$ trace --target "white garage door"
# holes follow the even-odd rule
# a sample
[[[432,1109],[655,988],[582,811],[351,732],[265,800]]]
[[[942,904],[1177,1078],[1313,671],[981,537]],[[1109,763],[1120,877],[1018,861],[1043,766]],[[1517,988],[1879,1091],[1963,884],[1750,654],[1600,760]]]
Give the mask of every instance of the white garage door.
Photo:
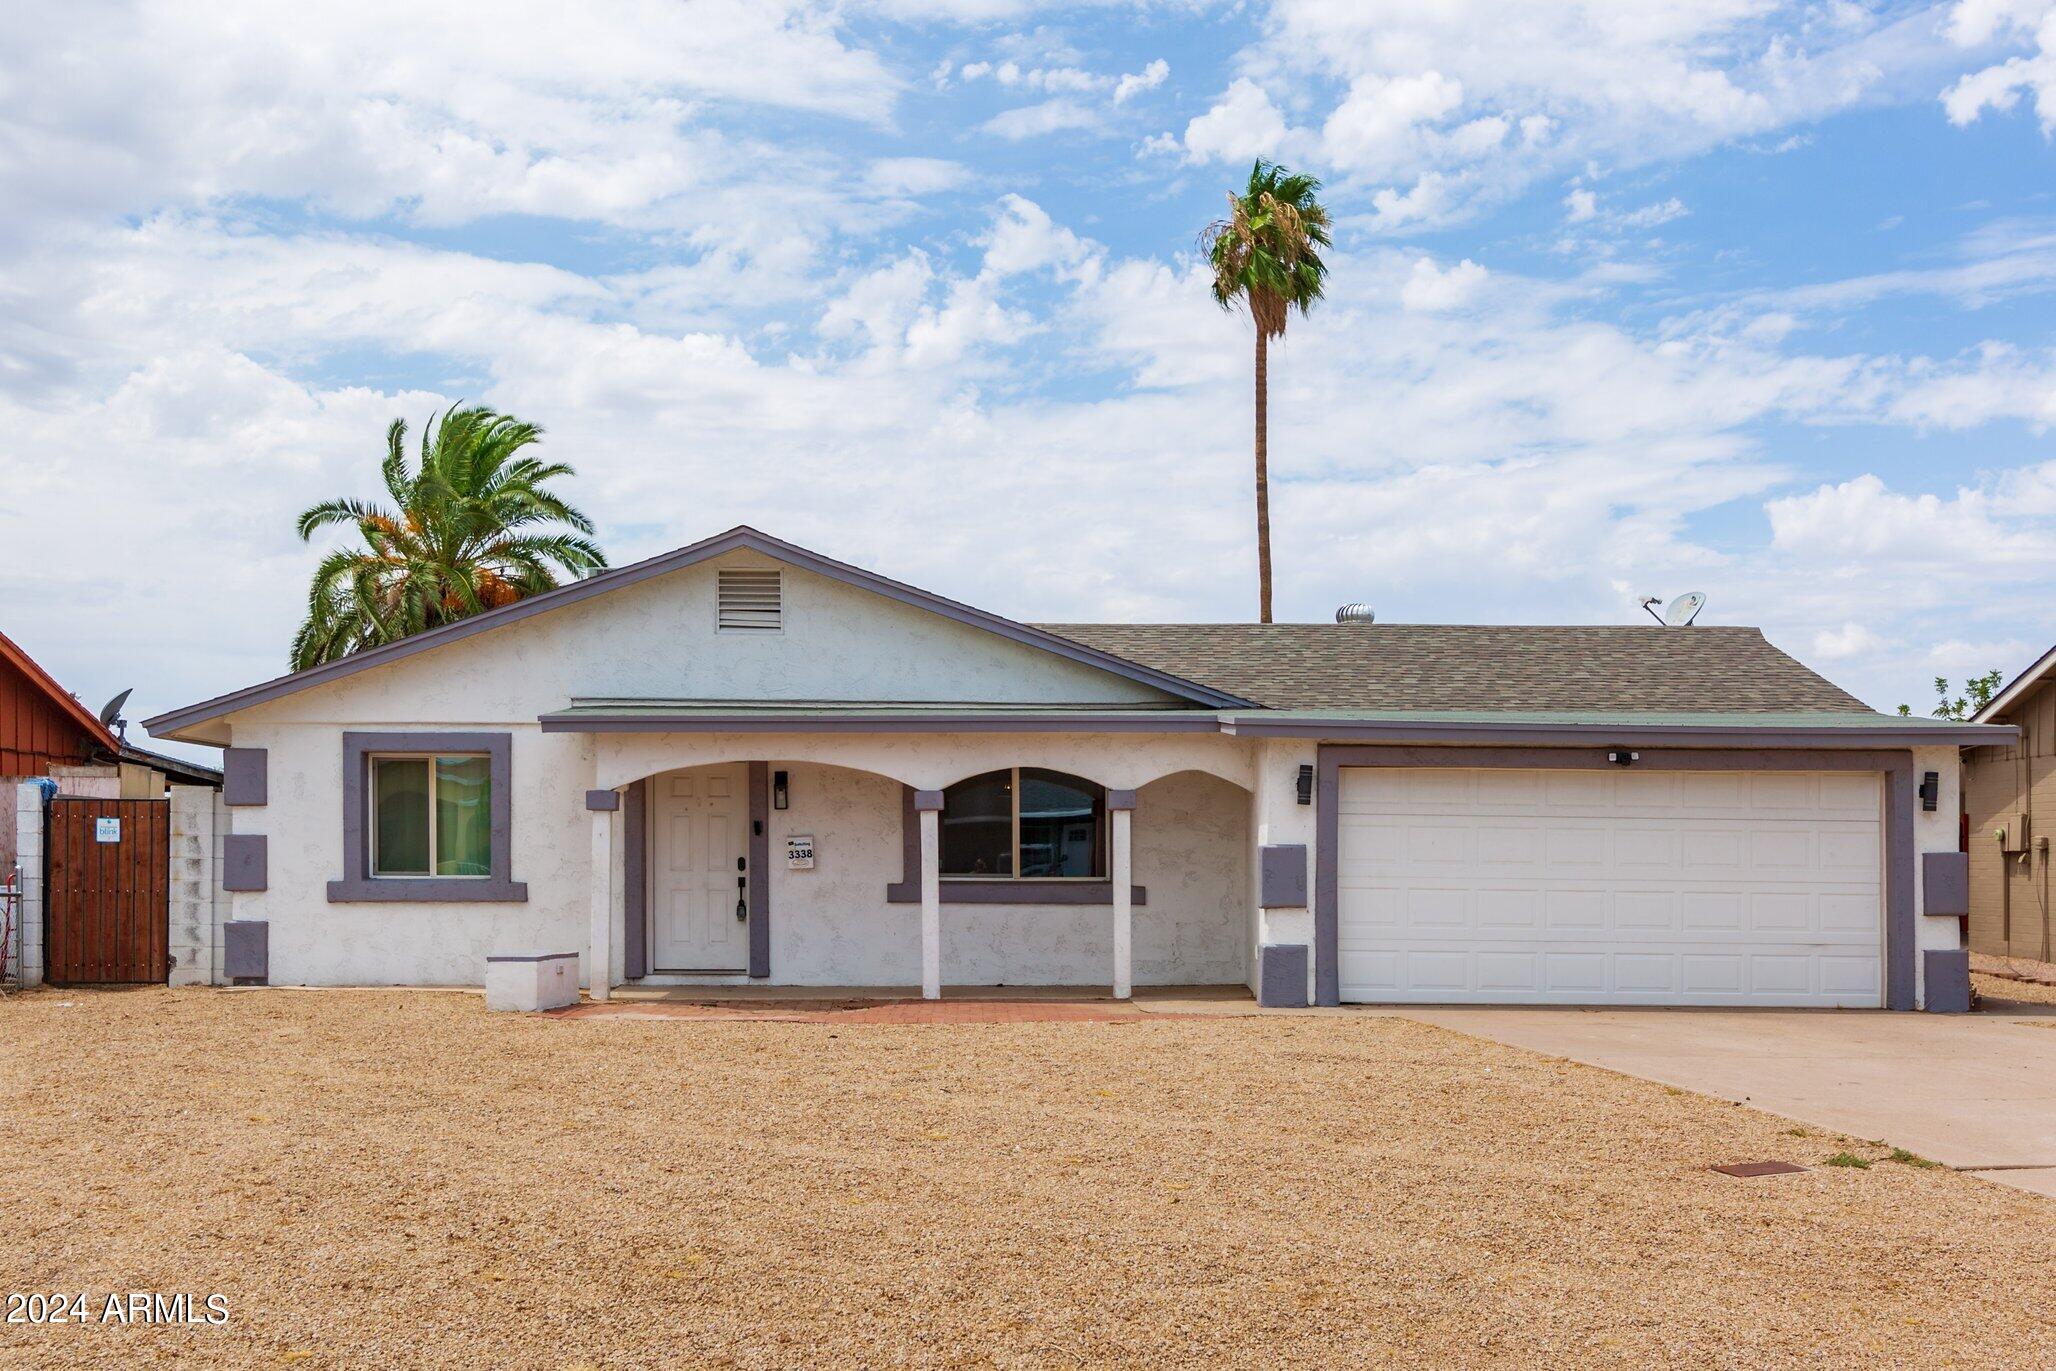
[[[1341,998],[1354,1001],[1869,1006],[1881,1004],[1883,922],[1880,782],[1876,773],[1350,768],[1341,771],[1338,824],[1339,962]]]

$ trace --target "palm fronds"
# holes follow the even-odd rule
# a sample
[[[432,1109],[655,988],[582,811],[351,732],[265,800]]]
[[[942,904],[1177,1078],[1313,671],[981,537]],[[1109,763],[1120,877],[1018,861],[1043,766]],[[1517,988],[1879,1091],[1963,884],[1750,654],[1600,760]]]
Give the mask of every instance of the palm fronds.
[[[310,587],[308,613],[291,645],[292,667],[300,670],[522,599],[607,566],[589,518],[545,486],[575,472],[565,463],[544,461],[521,451],[541,440],[541,428],[483,407],[454,406],[424,427],[418,464],[408,463],[405,420],[390,424],[380,472],[390,506],[345,497],[319,503],[302,512],[295,526],[303,541],[330,527],[353,527],[364,545],[332,551],[317,565]]]

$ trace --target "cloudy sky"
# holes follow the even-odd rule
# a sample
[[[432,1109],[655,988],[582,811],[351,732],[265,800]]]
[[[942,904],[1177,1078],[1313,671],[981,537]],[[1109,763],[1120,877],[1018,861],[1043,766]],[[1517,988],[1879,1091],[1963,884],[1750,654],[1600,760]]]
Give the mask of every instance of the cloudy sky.
[[[1635,622],[1635,595],[1707,590],[1707,621],[1754,624],[1876,705],[1931,705],[1931,677],[2019,667],[2056,638],[2056,178],[2056,0],[1776,5],[1765,0],[1106,0],[626,0],[622,3],[30,3],[10,9],[0,68],[0,624],[91,704],[135,684],[135,718],[278,673],[317,552],[291,535],[296,511],[331,494],[372,494],[384,425],[467,398],[540,422],[619,563],[743,522],[1012,616],[1051,620],[1251,618],[1249,325],[1214,308],[1194,262],[1194,238],[1256,155],[1320,174],[1338,223],[1331,295],[1272,358],[1273,488],[1281,618],[1326,619],[1346,599],[1402,621]]]

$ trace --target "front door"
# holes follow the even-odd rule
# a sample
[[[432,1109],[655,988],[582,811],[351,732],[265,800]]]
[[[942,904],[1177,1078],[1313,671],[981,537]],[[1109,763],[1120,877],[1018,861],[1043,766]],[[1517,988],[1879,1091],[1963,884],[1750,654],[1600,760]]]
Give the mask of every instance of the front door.
[[[743,973],[747,971],[746,877],[747,835],[747,772],[743,764],[671,772],[657,779],[652,817],[650,968],[655,973]]]

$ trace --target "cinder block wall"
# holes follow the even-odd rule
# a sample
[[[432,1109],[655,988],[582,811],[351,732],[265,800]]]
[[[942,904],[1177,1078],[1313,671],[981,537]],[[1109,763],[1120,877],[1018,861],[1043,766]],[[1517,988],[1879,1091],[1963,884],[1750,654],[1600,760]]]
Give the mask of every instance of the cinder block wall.
[[[169,951],[172,959],[169,982],[173,986],[215,983],[219,964],[216,891],[218,886],[216,792],[213,788],[174,786],[170,789]]]
[[[21,897],[17,904],[15,925],[8,947],[7,977],[27,987],[42,982],[43,826],[44,799],[41,787],[32,780],[18,783],[5,799],[14,813],[17,862],[20,867]]]

